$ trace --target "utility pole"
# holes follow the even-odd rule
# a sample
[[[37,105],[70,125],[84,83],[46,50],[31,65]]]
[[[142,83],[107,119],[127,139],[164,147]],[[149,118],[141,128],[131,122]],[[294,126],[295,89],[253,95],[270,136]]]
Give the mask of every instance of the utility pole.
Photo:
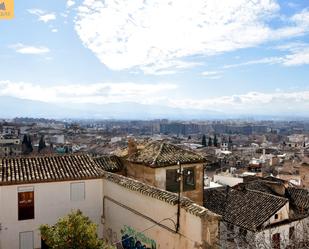
[[[177,173],[178,189],[178,195],[177,212],[177,218],[176,229],[176,233],[178,233],[180,224],[180,203],[181,191],[182,179],[182,175],[183,171],[181,165],[182,164],[178,161],[177,163],[178,167]]]

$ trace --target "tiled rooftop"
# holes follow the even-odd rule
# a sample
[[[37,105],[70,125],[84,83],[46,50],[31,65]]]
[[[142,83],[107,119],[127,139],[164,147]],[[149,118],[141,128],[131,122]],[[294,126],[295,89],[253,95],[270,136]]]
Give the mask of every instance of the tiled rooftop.
[[[277,196],[287,198],[289,201],[290,206],[290,210],[292,210],[290,217],[291,219],[309,215],[309,191],[305,189],[296,187],[297,186],[292,185],[285,181],[277,178],[271,177],[265,178],[257,178],[253,180],[246,183],[239,184],[239,186],[247,189],[260,191],[261,192],[268,193]],[[276,188],[277,185],[277,189],[281,189],[281,191],[274,191]],[[283,193],[278,193],[281,192]]]
[[[138,192],[144,195],[169,203],[177,206],[178,198],[177,194],[162,190],[130,178],[129,178],[101,170],[108,164],[108,160],[112,160],[115,164],[115,157],[101,158],[99,159],[103,166],[98,167],[98,166],[94,159],[87,155],[63,155],[61,156],[45,156],[27,157],[5,158],[0,158],[0,185],[8,185],[32,183],[52,182],[71,180],[104,178],[129,190]],[[200,217],[208,215],[216,215],[204,207],[196,204],[191,200],[185,197],[181,198],[181,207],[192,214]],[[117,164],[107,170],[113,170],[117,166]]]
[[[239,190],[230,188],[226,189],[222,188],[218,189],[208,189],[204,191],[204,207],[218,214],[222,215],[222,219],[227,222],[252,231],[258,231],[265,221],[266,221],[288,202],[288,199],[253,190]]]
[[[182,148],[176,145],[164,142],[154,141],[147,144],[144,148],[139,150],[128,158],[128,161],[135,163],[142,164],[154,168],[167,166],[176,165],[178,161],[183,164],[196,163],[205,162],[205,158],[192,151]]]
[[[123,165],[119,157],[118,157],[114,155],[104,155],[106,156],[94,157],[93,160],[95,161],[99,168],[109,172],[118,172],[122,170],[124,166]]]
[[[178,204],[178,198],[177,194],[153,187],[139,181],[129,178],[115,174],[104,171],[103,176],[104,178],[121,186],[133,191],[139,192],[144,195],[150,196],[151,197],[168,203],[174,205]],[[217,215],[204,207],[199,205],[195,203],[191,200],[185,197],[182,197],[180,202],[183,209],[192,214],[200,217],[208,215]]]
[[[222,219],[238,226],[254,231],[259,230],[264,222],[268,219],[288,201],[290,210],[289,215],[289,220],[297,220],[309,216],[309,194],[308,190],[295,187],[290,185],[283,180],[271,177],[264,178],[252,177],[251,179],[247,178],[245,183],[241,183],[231,188],[216,188],[204,190],[204,206],[215,213],[222,215]]]
[[[0,185],[6,185],[19,184],[43,182],[58,181],[100,178],[100,171],[90,156],[86,155],[76,155],[54,156],[47,156],[26,157],[8,158],[0,158]]]

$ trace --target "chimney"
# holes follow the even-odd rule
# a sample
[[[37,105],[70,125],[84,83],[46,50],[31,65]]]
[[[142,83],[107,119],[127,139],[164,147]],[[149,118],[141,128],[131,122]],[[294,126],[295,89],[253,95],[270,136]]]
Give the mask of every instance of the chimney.
[[[137,146],[135,141],[133,137],[132,139],[131,136],[128,140],[128,157],[129,157],[137,152]]]

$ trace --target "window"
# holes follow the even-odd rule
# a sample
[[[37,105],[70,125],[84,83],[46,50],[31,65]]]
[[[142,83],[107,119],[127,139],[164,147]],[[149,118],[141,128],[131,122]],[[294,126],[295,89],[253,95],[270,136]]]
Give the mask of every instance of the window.
[[[71,183],[71,201],[80,201],[85,200],[85,183],[83,182],[79,182],[81,183]]]
[[[229,223],[228,222],[227,227],[228,231],[233,231],[234,229],[234,225]]]
[[[183,191],[187,191],[194,190],[195,188],[195,176],[194,169],[193,167],[191,168],[185,168],[183,171]]]
[[[20,244],[19,248],[22,249],[32,249],[34,248],[34,244],[33,233],[32,231],[29,231],[25,232],[20,232],[19,235],[19,244]]]
[[[294,238],[295,228],[294,227],[295,226],[289,228],[289,239],[293,239]]]
[[[240,228],[239,231],[240,236],[244,238],[246,238],[247,234],[247,230]]]
[[[18,220],[23,220],[34,219],[34,188],[32,187],[27,187],[23,188],[19,188],[18,191]]]
[[[276,213],[274,218],[277,220],[278,218],[278,213],[277,215]]]
[[[179,190],[179,182],[177,180],[178,174],[176,169],[171,169],[173,170],[166,170],[166,190],[172,192],[178,192]]]
[[[277,233],[273,235],[272,238],[272,248],[275,249],[280,249],[280,233]]]
[[[192,168],[184,168],[183,171],[182,175],[183,177],[183,187],[182,191],[190,191],[195,189],[195,176],[194,167],[190,167]],[[169,170],[166,170],[166,190],[172,192],[178,192],[179,190],[179,183],[177,179],[178,177],[177,169],[173,169]]]

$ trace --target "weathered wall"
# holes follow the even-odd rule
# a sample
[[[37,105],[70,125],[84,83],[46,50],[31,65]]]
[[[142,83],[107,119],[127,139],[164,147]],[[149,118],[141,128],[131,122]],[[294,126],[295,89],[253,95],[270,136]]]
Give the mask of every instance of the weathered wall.
[[[309,189],[309,163],[304,163],[300,166],[299,171],[299,172],[301,180],[301,186],[305,188]]]
[[[148,248],[155,249],[182,249],[205,248],[203,245],[212,244],[212,238],[217,238],[217,234],[212,234],[218,232],[218,222],[216,222],[218,216],[211,214],[201,217],[194,214],[190,213],[181,207],[180,224],[180,228],[179,233],[175,233],[175,225],[177,221],[177,205],[152,197],[152,192],[146,188],[143,190],[143,194],[137,191],[131,190],[111,181],[104,179],[103,183],[104,203],[104,237],[110,242],[115,245],[125,243],[130,240],[133,244],[139,241]],[[167,192],[162,191],[162,197]],[[156,190],[156,195],[161,191]],[[211,219],[212,215],[217,218]],[[132,240],[128,237],[133,235]],[[207,239],[207,243],[202,241]]]
[[[276,223],[281,222],[285,220],[288,220],[289,218],[289,203],[287,203],[277,212],[276,213],[278,216],[277,220],[275,217],[275,214],[271,217],[270,218],[267,222],[264,223],[264,226],[268,226],[267,225]]]
[[[131,163],[127,163],[126,166],[126,170],[127,176],[132,178],[137,179],[142,182],[146,183],[153,186],[156,186],[155,175],[155,169],[153,168],[147,167],[140,164]]]
[[[193,167],[195,167],[195,180],[196,186],[195,190],[189,191],[182,191],[181,195],[189,198],[200,205],[204,204],[203,203],[203,164],[182,164],[181,166],[183,169]],[[178,169],[177,165],[173,166],[172,166],[161,168],[156,168],[155,171],[155,186],[165,190],[166,188],[166,170],[171,169]]]
[[[269,248],[271,247],[272,240],[272,236],[277,233],[280,233],[280,248],[284,248],[291,243],[292,244],[292,246],[295,241],[301,242],[299,241],[308,241],[309,237],[309,227],[308,218],[301,220],[292,222],[289,224],[285,224],[280,226],[276,226],[265,230],[261,232],[256,234],[255,240],[257,245],[262,245]],[[295,231],[295,238],[290,240],[289,235],[289,231],[290,227],[294,227]]]
[[[80,209],[85,215],[89,216],[91,220],[99,225],[99,234],[102,235],[102,224],[100,224],[100,219],[102,212],[102,204],[100,196],[102,196],[102,179],[95,180],[88,180],[44,183],[34,184],[3,186],[0,187],[0,221],[2,230],[0,232],[0,249],[19,249],[19,233],[26,231],[34,231],[34,247],[39,249],[41,245],[40,238],[40,234],[38,229],[41,224],[54,224],[57,220],[59,218],[66,215],[73,209]],[[35,218],[31,220],[18,221],[18,187],[29,187],[34,187]],[[70,183],[74,182],[85,182],[85,200],[81,201],[70,201]]]
[[[166,170],[171,169],[178,169],[177,165],[165,167],[157,168],[153,168],[139,164],[127,163],[126,166],[127,172],[127,176],[148,184],[166,190]],[[195,176],[196,186],[195,190],[189,191],[182,191],[182,195],[191,199],[202,206],[203,200],[203,164],[183,164],[182,167],[183,168],[195,167]]]

